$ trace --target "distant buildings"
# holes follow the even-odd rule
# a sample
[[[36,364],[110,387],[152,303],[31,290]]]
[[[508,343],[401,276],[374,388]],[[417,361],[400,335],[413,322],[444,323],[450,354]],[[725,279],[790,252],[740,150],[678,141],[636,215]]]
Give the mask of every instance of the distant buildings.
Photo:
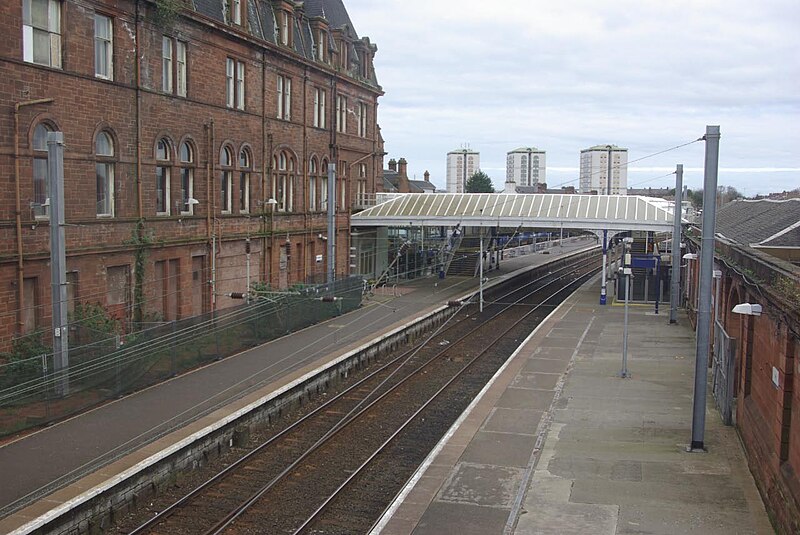
[[[506,182],[512,182],[521,187],[535,187],[540,183],[546,183],[546,152],[535,147],[522,147],[507,153],[507,171]]]
[[[446,189],[448,193],[464,193],[466,190],[466,182],[472,175],[480,169],[480,156],[479,152],[465,148],[452,151],[447,154]]]
[[[627,149],[618,147],[614,145],[598,145],[581,151],[580,170],[580,193],[586,194],[594,192],[600,194],[627,195]],[[609,168],[611,172],[609,191]]]
[[[391,193],[436,193],[435,185],[430,182],[430,173],[425,171],[423,180],[408,179],[407,162],[405,158],[401,158],[397,161],[391,159],[388,163],[388,169],[384,169],[383,174],[383,186],[384,192]]]

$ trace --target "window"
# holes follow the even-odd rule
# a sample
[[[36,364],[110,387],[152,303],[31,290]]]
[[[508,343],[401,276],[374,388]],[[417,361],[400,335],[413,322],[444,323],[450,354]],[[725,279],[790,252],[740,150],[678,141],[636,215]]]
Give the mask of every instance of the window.
[[[314,90],[314,121],[313,123],[314,127],[322,128],[326,128],[326,92],[324,89],[316,88]]]
[[[35,218],[45,218],[49,217],[49,210],[45,205],[49,197],[49,179],[47,145],[47,133],[53,131],[48,125],[39,123],[34,129],[32,146],[34,154],[32,174],[33,190],[32,209]]]
[[[194,201],[193,194],[194,151],[192,146],[187,142],[183,142],[180,147],[179,154],[181,181],[181,214],[188,215],[193,214]]]
[[[337,95],[336,108],[336,126],[337,132],[346,132],[347,128],[347,97],[342,95]]]
[[[348,49],[348,43],[342,39],[339,43],[340,59],[340,63],[341,67],[347,70],[349,66]]]
[[[285,46],[290,46],[291,42],[290,25],[290,15],[285,11],[279,11],[277,15],[276,32],[279,44]]]
[[[359,101],[357,109],[358,131],[359,137],[367,137],[367,105]]]
[[[165,36],[162,39],[162,91],[166,93],[173,93],[173,42],[171,38]]]
[[[226,75],[227,79],[226,90],[226,103],[229,108],[236,108],[241,110],[245,109],[245,104],[244,100],[245,94],[245,66],[243,62],[228,58],[227,60]]]
[[[61,34],[60,30],[61,4],[59,0],[23,0],[23,57],[24,61],[57,68],[61,68]]]
[[[165,137],[158,141],[156,151],[156,158],[157,162],[156,169],[156,211],[157,215],[170,215],[170,210],[169,201],[170,197],[171,155],[171,146],[169,142]]]
[[[114,216],[114,165],[113,161],[114,151],[113,141],[107,132],[101,132],[97,135],[96,142],[96,216]]]
[[[232,209],[232,186],[233,164],[233,152],[230,147],[224,146],[220,153],[220,165],[222,169],[220,179],[220,205],[222,213],[231,213]]]
[[[230,0],[230,21],[234,24],[241,25],[242,21],[242,17],[241,0]]]
[[[252,168],[252,159],[249,150],[244,147],[240,152],[239,158],[240,178],[239,212],[243,213],[248,213],[250,210],[250,172]]]
[[[357,180],[357,202],[359,206],[367,206],[366,184],[366,180]]]
[[[339,209],[346,209],[346,179],[345,174],[348,167],[346,161],[340,160],[338,170],[339,168],[339,179],[338,183],[339,191]]]
[[[316,57],[318,60],[323,62],[326,61],[327,37],[325,30],[320,29],[317,34],[316,53]]]
[[[277,95],[278,99],[277,106],[277,119],[291,120],[291,79],[281,75],[278,75],[277,80]]]
[[[187,44],[182,41],[176,41],[176,93],[178,96],[185,97],[187,96]]]
[[[38,281],[37,277],[27,277],[23,279],[23,293],[25,297],[25,305],[22,309],[21,317],[22,325],[22,334],[34,333],[38,327],[38,316],[37,312],[39,308]]]
[[[275,172],[273,179],[273,195],[277,202],[277,207],[278,211],[284,211],[288,212],[292,211],[293,197],[293,188],[295,165],[294,158],[286,151],[280,151],[273,159],[273,165]]]
[[[323,161],[322,165],[320,197],[320,209],[327,210],[328,186],[328,165],[327,161]]]
[[[317,211],[317,194],[316,190],[317,180],[318,166],[316,158],[311,158],[309,165],[309,179],[308,202],[308,211]]]
[[[99,14],[95,14],[95,75],[99,78],[113,80],[113,27],[111,18]]]
[[[187,97],[187,43],[179,40],[175,40],[165,35],[162,39],[162,91],[166,93],[173,93],[178,96]]]

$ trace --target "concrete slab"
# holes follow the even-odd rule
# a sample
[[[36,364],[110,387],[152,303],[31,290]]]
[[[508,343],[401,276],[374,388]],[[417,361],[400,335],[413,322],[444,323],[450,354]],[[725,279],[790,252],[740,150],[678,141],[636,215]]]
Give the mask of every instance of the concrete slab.
[[[436,499],[440,501],[471,504],[492,507],[511,508],[518,487],[522,479],[523,469],[492,465],[485,465],[461,462],[457,465]]]
[[[484,424],[483,429],[487,431],[534,435],[542,417],[543,411],[537,410],[509,409],[510,408],[496,407],[491,413]]]
[[[554,395],[554,390],[542,390],[511,388],[507,388],[498,401],[495,406],[506,408],[536,410],[542,411],[548,409],[552,403]]]
[[[478,464],[491,464],[510,467],[525,468],[528,464],[535,440],[531,435],[521,435],[505,433],[481,432],[477,433],[461,457],[460,461]]]
[[[561,360],[555,360],[547,358],[541,358],[537,357],[528,359],[521,371],[523,373],[554,373],[561,374],[566,371],[567,364],[568,360],[566,358]]]
[[[510,386],[516,388],[527,388],[541,390],[553,390],[556,386],[562,375],[558,373],[519,373],[513,380]]]
[[[473,535],[501,534],[506,523],[509,511],[502,509],[472,505],[456,504],[441,502],[433,502],[413,530],[413,535],[442,535],[446,534]]]
[[[519,535],[540,535],[547,534],[570,535],[615,535],[619,508],[616,506],[567,503],[545,503],[537,504],[536,510],[525,510],[520,517],[515,532]]]

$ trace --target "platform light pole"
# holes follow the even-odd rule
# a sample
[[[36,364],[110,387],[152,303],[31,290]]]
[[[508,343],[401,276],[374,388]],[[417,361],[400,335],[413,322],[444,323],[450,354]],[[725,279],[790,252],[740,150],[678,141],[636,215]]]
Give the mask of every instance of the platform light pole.
[[[718,171],[720,127],[707,125],[704,139],[706,143],[703,205],[702,236],[700,256],[700,281],[697,323],[695,377],[693,408],[691,452],[705,451],[704,438],[708,366],[713,264],[714,260],[716,214],[716,198]]]
[[[51,263],[51,282],[54,373],[56,377],[55,389],[59,396],[69,395],[69,352],[67,318],[67,294],[65,240],[64,185],[64,137],[62,132],[48,132],[47,137],[48,160],[49,200]]]
[[[601,286],[600,305],[606,305],[607,301],[607,251],[607,239],[608,231],[603,229],[602,261],[602,273]]]
[[[677,323],[677,315],[680,287],[680,246],[681,230],[682,206],[682,194],[683,164],[677,164],[676,171],[675,202],[673,212],[673,220],[672,263],[670,297],[670,311],[669,324]]]
[[[629,300],[630,280],[632,271],[628,259],[628,246],[634,241],[630,236],[622,239],[623,245],[623,252],[621,269],[625,282],[624,326],[623,335],[622,368],[619,375],[622,378],[630,378],[630,374],[627,367],[628,339],[628,322]]]

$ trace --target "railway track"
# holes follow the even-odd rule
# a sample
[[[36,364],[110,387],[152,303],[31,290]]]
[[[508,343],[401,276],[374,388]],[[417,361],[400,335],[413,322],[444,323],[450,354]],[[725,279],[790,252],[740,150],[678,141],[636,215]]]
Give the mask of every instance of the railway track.
[[[462,305],[462,312],[423,344],[403,352],[252,451],[130,532],[134,534],[261,533],[366,533],[430,449],[530,331],[572,288],[598,269],[595,261],[579,265],[571,264],[546,273],[521,286],[490,297],[481,315],[474,304]]]

